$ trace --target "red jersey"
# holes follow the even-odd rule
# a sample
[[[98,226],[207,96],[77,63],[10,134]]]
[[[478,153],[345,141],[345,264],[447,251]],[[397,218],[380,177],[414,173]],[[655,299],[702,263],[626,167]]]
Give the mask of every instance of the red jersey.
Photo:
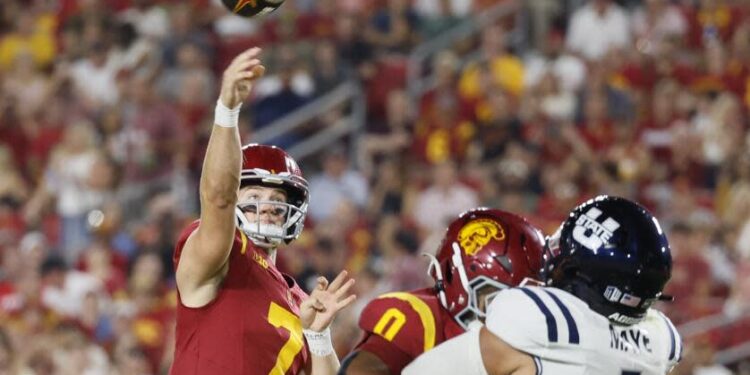
[[[438,299],[431,288],[427,288],[408,292],[397,292],[384,294],[370,302],[365,308],[360,316],[359,325],[366,335],[354,350],[365,350],[379,357],[388,367],[391,374],[400,374],[403,368],[420,355],[446,340],[461,334],[465,331],[440,304]]]
[[[201,375],[208,374],[239,375],[298,374],[308,361],[309,355],[305,346],[299,314],[299,305],[307,296],[291,277],[278,271],[263,249],[254,246],[243,233],[237,229],[229,258],[229,268],[216,298],[205,306],[198,308],[191,308],[183,305],[178,293],[176,321],[176,343],[174,360],[170,374],[177,375]],[[176,269],[184,244],[189,236],[198,226],[198,222],[194,222],[183,231],[177,243],[173,259]]]

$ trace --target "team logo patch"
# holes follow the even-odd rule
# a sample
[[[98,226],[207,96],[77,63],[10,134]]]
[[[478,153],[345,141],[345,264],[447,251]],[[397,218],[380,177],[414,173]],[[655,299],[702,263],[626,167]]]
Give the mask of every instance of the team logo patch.
[[[576,222],[576,226],[573,230],[572,234],[574,239],[580,244],[596,253],[603,245],[608,243],[620,225],[617,221],[608,217],[600,223],[599,219],[603,212],[595,207],[591,207],[584,215],[579,216]]]
[[[460,246],[467,255],[474,255],[492,240],[501,241],[505,239],[505,232],[501,225],[495,221],[490,219],[478,219],[470,222],[462,227],[458,235],[458,239]]]

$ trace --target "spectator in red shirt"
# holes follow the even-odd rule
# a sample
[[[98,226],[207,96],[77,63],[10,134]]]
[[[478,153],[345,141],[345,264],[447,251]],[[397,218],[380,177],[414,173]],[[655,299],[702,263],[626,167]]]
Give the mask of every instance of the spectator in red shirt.
[[[692,243],[691,239],[695,230],[686,222],[678,222],[670,228],[670,243],[674,259],[672,277],[664,292],[675,297],[674,307],[672,311],[675,321],[682,322],[695,317],[694,303],[696,298],[710,293],[712,284],[710,267],[701,254],[702,249],[698,248]]]
[[[433,165],[442,163],[449,160],[456,160],[461,161],[465,159],[468,146],[476,133],[476,129],[473,123],[461,116],[458,98],[454,95],[445,93],[435,98],[434,110],[430,113],[422,113],[416,124],[414,142],[412,146],[417,158],[424,163]]]
[[[596,154],[601,154],[613,146],[615,139],[615,135],[613,125],[607,114],[607,104],[606,99],[594,93],[586,98],[584,105],[584,118],[580,130],[583,138],[591,149]]]
[[[738,23],[740,15],[738,11],[730,6],[726,0],[700,0],[696,8],[685,8],[690,25],[689,42],[692,47],[699,47],[710,41],[718,39],[722,41],[728,41],[731,37]]]

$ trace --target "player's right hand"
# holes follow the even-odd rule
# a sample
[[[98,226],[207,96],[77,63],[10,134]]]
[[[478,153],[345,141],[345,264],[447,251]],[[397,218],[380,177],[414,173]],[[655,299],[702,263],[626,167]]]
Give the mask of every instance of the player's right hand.
[[[257,47],[253,47],[239,54],[229,65],[223,73],[220,96],[221,103],[228,108],[233,109],[246,100],[252,88],[252,82],[260,77],[264,74],[265,68],[257,57],[261,54],[261,49]]]

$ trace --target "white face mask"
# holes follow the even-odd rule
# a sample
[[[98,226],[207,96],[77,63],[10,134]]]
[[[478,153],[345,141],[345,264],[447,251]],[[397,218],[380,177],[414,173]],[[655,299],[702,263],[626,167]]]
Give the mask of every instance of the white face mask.
[[[304,208],[299,208],[291,204],[283,202],[263,201],[257,201],[257,202],[238,204],[235,210],[238,221],[238,228],[244,232],[251,240],[255,245],[266,248],[274,248],[280,245],[284,241],[288,242],[297,237],[302,229],[302,225],[298,225],[304,220]],[[248,206],[256,207],[259,205],[272,205],[278,207],[273,211],[280,212],[283,216],[282,225],[271,223],[261,222],[261,215],[256,215],[254,220],[249,220],[243,211],[243,208],[247,209]]]

